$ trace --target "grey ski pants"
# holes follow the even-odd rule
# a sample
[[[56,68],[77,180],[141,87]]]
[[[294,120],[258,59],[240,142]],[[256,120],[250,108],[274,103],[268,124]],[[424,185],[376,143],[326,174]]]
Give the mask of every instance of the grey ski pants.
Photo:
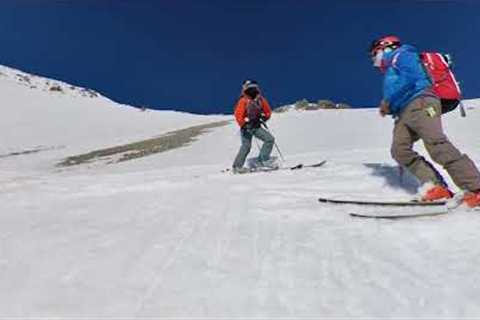
[[[260,150],[259,159],[261,161],[265,161],[269,160],[274,144],[274,137],[266,130],[260,127],[260,128],[249,129],[243,128],[241,130],[241,146],[235,159],[233,165],[234,168],[241,168],[244,164],[249,153],[251,149],[252,140],[254,136],[264,142]]]
[[[471,159],[466,155],[461,153],[448,139],[443,131],[441,119],[441,105],[438,99],[431,97],[419,97],[410,103],[395,122],[391,152],[392,157],[401,165],[406,167],[409,171],[419,179],[421,183],[431,182],[435,184],[445,184],[440,174],[428,161],[413,150],[413,144],[420,139],[423,141],[424,145],[430,156],[434,161],[442,166],[449,174],[456,185],[463,190],[473,191],[480,190],[480,174],[477,168]]]

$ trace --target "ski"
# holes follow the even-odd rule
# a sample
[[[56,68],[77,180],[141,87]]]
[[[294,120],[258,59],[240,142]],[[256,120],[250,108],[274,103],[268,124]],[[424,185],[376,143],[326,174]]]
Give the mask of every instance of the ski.
[[[281,170],[280,169],[279,167],[275,168],[259,167],[255,168],[250,168],[246,171],[244,172],[238,172],[234,174],[241,174],[239,175],[255,173],[265,172],[269,172]]]
[[[351,204],[356,205],[379,206],[391,206],[414,207],[419,207],[442,206],[446,205],[447,201],[423,202],[413,200],[409,201],[380,201],[352,200],[342,199],[322,198],[322,197],[317,200],[322,203],[337,204]]]
[[[280,168],[282,169],[299,170],[297,169],[307,168],[311,167],[312,168],[320,167],[326,164],[327,162],[328,161],[324,160],[318,163],[305,165],[303,164],[299,164],[295,166],[284,168]]]
[[[325,160],[322,161],[317,163],[309,164],[302,164],[302,163],[292,166],[273,168],[264,167],[252,168],[242,173],[236,173],[239,174],[248,174],[252,173],[269,172],[285,170],[297,170],[307,168],[317,168],[322,166],[326,164],[328,162]],[[222,172],[230,172],[232,171],[231,167],[226,169],[222,170]]]
[[[401,219],[412,218],[427,217],[431,217],[448,214],[452,211],[440,211],[421,213],[381,213],[377,214],[371,213],[373,214],[363,213],[357,213],[353,212],[348,214],[352,217],[360,218],[375,219]]]

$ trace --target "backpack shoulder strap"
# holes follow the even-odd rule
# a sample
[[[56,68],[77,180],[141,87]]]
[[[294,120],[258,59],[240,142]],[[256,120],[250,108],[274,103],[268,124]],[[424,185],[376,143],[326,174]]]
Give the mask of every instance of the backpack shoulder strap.
[[[399,51],[393,54],[391,65],[395,68],[397,68],[397,65],[399,58],[403,52],[401,51]],[[419,60],[420,58],[420,64],[422,61],[422,54],[418,54]]]
[[[397,52],[393,55],[392,60],[392,65],[393,67],[397,67],[397,62],[399,57],[401,53],[402,52]]]

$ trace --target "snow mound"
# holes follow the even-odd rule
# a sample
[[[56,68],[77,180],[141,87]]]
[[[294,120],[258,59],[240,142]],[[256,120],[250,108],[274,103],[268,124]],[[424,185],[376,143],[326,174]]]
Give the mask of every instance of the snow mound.
[[[1,79],[15,83],[31,89],[58,94],[64,94],[72,97],[93,98],[98,98],[107,99],[97,92],[91,89],[71,85],[61,81],[49,79],[15,69],[0,65],[0,77]]]
[[[0,65],[0,95],[2,99],[2,107],[0,117],[1,138],[0,149],[0,157],[4,156],[4,165],[10,168],[23,164],[29,167],[43,166],[42,168],[51,167],[51,163],[59,162],[66,157],[100,148],[105,148],[152,138],[170,131],[219,120],[225,120],[225,116],[204,116],[172,111],[142,111],[138,108],[117,103],[89,89],[80,88],[58,81],[32,75]],[[8,159],[7,155],[20,155]],[[19,156],[29,154],[30,158]]]

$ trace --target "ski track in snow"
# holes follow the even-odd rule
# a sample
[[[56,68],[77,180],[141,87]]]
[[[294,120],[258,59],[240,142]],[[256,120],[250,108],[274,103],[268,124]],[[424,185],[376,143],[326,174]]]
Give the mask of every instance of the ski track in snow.
[[[472,301],[472,294],[478,292],[469,282],[477,277],[473,273],[479,260],[468,244],[453,240],[460,234],[471,244],[478,238],[462,221],[477,225],[470,213],[456,212],[444,218],[428,218],[405,222],[375,222],[348,218],[344,207],[319,205],[315,198],[320,194],[331,192],[340,195],[350,179],[346,173],[338,175],[332,183],[320,183],[334,178],[337,165],[332,160],[327,167],[245,176],[212,173],[193,179],[187,176],[169,175],[168,170],[151,170],[147,178],[142,173],[108,174],[103,176],[71,175],[33,179],[13,193],[9,211],[20,217],[25,225],[14,228],[15,232],[2,233],[2,267],[6,274],[16,277],[9,265],[38,265],[50,275],[38,278],[32,272],[23,290],[19,289],[12,294],[15,301],[31,294],[31,310],[44,315],[97,314],[140,317],[157,316],[235,316],[239,317],[341,315],[383,316],[387,314],[399,316],[412,315],[419,316],[463,314],[468,311],[453,301]],[[55,303],[47,297],[38,298],[29,285],[30,280],[54,293]],[[356,176],[361,166],[339,163],[338,167]],[[81,297],[95,289],[100,300],[88,299],[82,304]],[[22,313],[8,305],[8,298],[2,309],[13,315]],[[45,260],[47,250],[59,256],[52,261]],[[67,284],[72,296],[65,298],[62,284]],[[131,198],[144,204],[135,206],[123,198]],[[174,196],[179,193],[191,196],[186,201]],[[109,294],[115,288],[124,288],[110,299]],[[457,288],[458,284],[467,275],[470,280]],[[364,184],[382,188],[380,184],[368,182]],[[76,251],[76,259],[64,252]],[[49,207],[57,212],[49,217]],[[15,256],[25,256],[23,264]],[[12,247],[20,247],[14,256]],[[40,244],[31,243],[33,239],[41,240]],[[25,240],[29,248],[21,248]],[[60,271],[56,276],[49,269]],[[442,310],[437,303],[448,306]],[[470,305],[471,312],[479,311]]]
[[[36,128],[42,141],[29,142],[29,126],[37,123],[24,118],[17,129],[22,132],[17,141],[11,134],[0,153],[8,154],[37,145],[65,145],[61,149],[0,159],[0,318],[45,317],[126,318],[261,318],[376,317],[471,318],[480,316],[480,282],[479,213],[461,209],[444,216],[392,221],[355,219],[347,215],[352,207],[321,204],[316,199],[321,196],[379,200],[410,199],[417,185],[408,175],[401,180],[389,154],[391,121],[378,118],[374,110],[295,112],[274,115],[270,124],[289,165],[314,163],[324,159],[329,161],[324,167],[236,176],[219,172],[229,166],[239,147],[238,129],[233,124],[212,130],[187,147],[116,165],[85,165],[60,171],[53,166],[64,157],[94,148],[151,137],[172,129],[230,118],[219,116],[200,117],[169,112],[138,114],[122,109],[120,116],[110,101],[89,101],[86,108],[94,114],[98,108],[103,119],[113,113],[114,132],[102,132],[99,118],[90,132],[76,122],[67,136],[53,126],[43,131],[44,125]],[[458,147],[480,164],[480,140],[476,131],[480,113],[474,108],[464,120],[451,113],[445,117],[445,128]],[[48,102],[49,117],[66,104],[73,109],[77,121],[83,114],[75,108],[84,104],[78,99],[69,106],[67,98],[50,98],[44,93],[25,93],[11,84],[3,85],[0,80],[0,89],[18,105],[16,112],[27,108],[32,99],[36,109]],[[34,112],[31,117],[40,118],[42,113]],[[258,153],[253,143],[252,155]],[[137,124],[125,122],[134,118]],[[9,121],[1,124],[8,129]]]

